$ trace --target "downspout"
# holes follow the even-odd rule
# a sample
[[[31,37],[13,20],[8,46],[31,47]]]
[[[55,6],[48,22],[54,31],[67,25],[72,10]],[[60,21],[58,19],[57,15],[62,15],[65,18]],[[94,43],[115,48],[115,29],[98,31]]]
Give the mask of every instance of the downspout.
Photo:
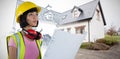
[[[88,42],[90,42],[90,20],[88,20]]]

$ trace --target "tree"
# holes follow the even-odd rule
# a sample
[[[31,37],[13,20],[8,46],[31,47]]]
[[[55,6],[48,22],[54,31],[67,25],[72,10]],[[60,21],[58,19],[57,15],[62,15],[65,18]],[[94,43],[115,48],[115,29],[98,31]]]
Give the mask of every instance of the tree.
[[[116,34],[118,32],[116,31],[114,26],[112,26],[108,29],[107,34],[111,36],[112,36]]]

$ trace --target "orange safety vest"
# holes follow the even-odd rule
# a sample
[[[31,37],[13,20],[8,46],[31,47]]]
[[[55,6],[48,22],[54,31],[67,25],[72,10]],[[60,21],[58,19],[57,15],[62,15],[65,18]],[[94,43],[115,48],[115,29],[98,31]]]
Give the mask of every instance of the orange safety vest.
[[[25,51],[25,46],[23,38],[21,33],[19,32],[16,33],[11,35],[12,36],[7,36],[6,40],[7,38],[6,42],[7,40],[7,51],[8,49],[8,43],[10,39],[10,37],[12,37],[17,47],[17,59],[24,59]],[[40,48],[42,44],[42,40],[36,40],[37,45],[39,49],[39,54],[40,52],[38,59],[42,59],[41,50],[41,48]],[[8,54],[8,59],[9,59],[9,52]]]

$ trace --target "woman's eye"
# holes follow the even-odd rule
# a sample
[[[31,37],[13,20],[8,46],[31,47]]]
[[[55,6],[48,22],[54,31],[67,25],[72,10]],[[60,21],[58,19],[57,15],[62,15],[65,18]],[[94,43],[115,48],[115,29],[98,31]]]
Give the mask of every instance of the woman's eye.
[[[37,16],[39,15],[37,14],[36,14]]]
[[[29,16],[32,16],[34,14],[29,14]]]
[[[29,14],[31,16],[35,14]],[[38,16],[38,14],[35,15]]]
[[[38,13],[30,13],[27,15],[32,16],[38,16]]]

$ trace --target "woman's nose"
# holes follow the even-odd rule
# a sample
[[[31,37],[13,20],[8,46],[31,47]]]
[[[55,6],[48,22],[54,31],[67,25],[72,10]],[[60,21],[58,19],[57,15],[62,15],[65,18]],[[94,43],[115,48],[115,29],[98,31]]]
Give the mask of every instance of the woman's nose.
[[[34,14],[36,15],[33,15],[33,18],[36,19],[38,18],[38,15]]]

